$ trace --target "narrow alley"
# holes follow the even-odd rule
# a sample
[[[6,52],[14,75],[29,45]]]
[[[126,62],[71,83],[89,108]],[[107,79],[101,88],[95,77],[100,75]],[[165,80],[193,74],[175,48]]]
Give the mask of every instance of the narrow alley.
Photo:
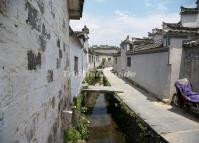
[[[137,1],[127,0],[28,0],[0,0],[0,143],[199,143],[199,0],[141,0]]]

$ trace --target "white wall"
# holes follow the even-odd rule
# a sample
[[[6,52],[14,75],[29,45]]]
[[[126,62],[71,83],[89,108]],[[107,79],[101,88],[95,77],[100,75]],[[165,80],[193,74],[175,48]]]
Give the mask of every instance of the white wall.
[[[93,60],[90,61],[88,60],[88,70],[91,70],[98,67],[101,63],[100,60],[98,61],[96,60],[97,55],[91,54],[89,52],[88,57],[89,57],[89,54],[90,56],[93,56]],[[95,64],[95,67],[94,67]],[[89,59],[89,58],[88,58]]]
[[[114,57],[113,68],[115,71],[122,74],[122,70],[121,63],[122,65],[121,56],[116,56],[118,57]],[[115,62],[115,58],[117,58],[117,63]]]
[[[64,75],[63,71],[68,69],[68,56],[67,56],[69,40],[69,21],[66,0],[61,0],[57,1],[51,0],[39,1],[44,3],[44,11],[40,10],[36,0],[26,4],[26,0],[17,0],[13,1],[9,1],[5,7],[4,16],[0,11],[0,91],[0,143],[12,143],[21,142],[19,143],[35,142],[39,143],[52,142],[60,143],[62,139],[60,127],[62,126],[61,117],[62,110],[66,107],[68,94],[68,79]],[[33,66],[35,61],[40,61],[40,60],[34,58],[39,52],[41,55],[41,66],[38,65],[36,69],[28,70],[28,62]],[[37,11],[37,19],[31,18],[31,20],[27,22],[28,16],[28,10],[33,11],[30,7]],[[45,23],[46,34],[42,33],[42,24]],[[60,49],[57,45],[57,40],[60,39]],[[33,56],[28,55],[28,51],[32,51]],[[63,43],[67,46],[64,52]],[[57,68],[57,58],[59,62],[59,68]],[[63,21],[65,21],[65,29],[63,26]],[[0,1],[0,5],[6,1]],[[49,73],[53,70],[53,75]],[[53,79],[49,77],[50,75],[54,78]],[[61,52],[63,56],[59,56]],[[36,23],[37,28],[34,27]],[[34,59],[27,59],[31,57]],[[27,5],[28,9],[25,9]],[[41,31],[39,30],[41,25]]]
[[[83,76],[83,63],[84,65],[83,61],[84,57],[83,52],[83,45],[81,45],[81,43],[76,40],[78,39],[74,39],[74,38],[70,36],[70,72],[71,88],[71,101],[72,101],[74,97],[78,96],[78,95],[80,91],[81,85],[83,78],[84,74]],[[79,71],[78,75],[75,75],[74,66],[75,65],[74,60],[75,56],[78,57],[78,73]]]
[[[113,57],[114,56],[103,55],[99,55],[99,61],[101,64],[104,58],[106,60],[105,65],[107,67],[112,67],[113,65],[113,60],[114,62]],[[111,60],[110,61],[108,60],[110,57]]]
[[[127,46],[123,46],[125,47],[121,47],[121,66],[120,64],[121,68],[121,72],[127,72],[127,55],[126,57]]]
[[[169,75],[170,67],[168,64],[168,52],[161,52],[159,53],[155,53],[135,55],[131,55],[131,67],[127,67],[127,71],[129,71],[133,73],[135,73],[135,77],[130,77],[130,79],[134,81],[149,91],[153,93],[160,99],[169,98],[169,83],[170,79]]]
[[[121,52],[120,56],[117,56],[117,64],[115,63],[115,59],[114,57],[113,66],[114,70],[118,72],[118,74],[122,75],[127,72],[127,58],[126,54],[128,46],[126,43],[125,45],[122,45],[124,46],[120,48]]]
[[[88,52],[89,44],[88,39],[82,44],[84,44],[84,48],[86,51],[84,53],[84,72],[86,75],[87,70],[88,72],[89,64],[89,57],[87,56],[89,56]]]
[[[176,92],[175,85],[174,87],[175,82],[179,79],[180,75],[180,69],[182,57],[182,48],[183,40],[186,40],[182,38],[172,38],[170,39],[169,54],[170,52],[169,59],[169,63],[171,66],[171,72],[170,89],[170,96],[171,94],[170,98],[171,100],[172,95]]]
[[[199,14],[182,14],[181,17],[181,21],[183,26],[186,27],[199,27]]]
[[[87,59],[88,55],[87,57],[88,53],[86,52],[81,53],[83,54],[83,72],[84,76],[83,74],[84,78],[86,73],[88,70],[88,57]]]
[[[128,79],[130,79],[146,89],[150,92],[154,93],[159,99],[170,99],[170,102],[173,95],[176,91],[174,84],[180,77],[180,70],[182,59],[182,53],[183,41],[191,38],[191,35],[185,35],[189,37],[185,37],[174,35],[168,35],[170,41],[168,47],[168,51],[163,51],[156,53],[149,53],[139,54],[129,55],[131,58],[131,67],[127,67],[127,59],[128,55],[126,55],[126,48],[125,44],[121,50],[121,56],[117,56],[117,64],[116,64],[114,59],[114,66],[113,64],[114,70],[116,70],[121,76],[123,72],[132,75],[136,74],[135,75],[135,77],[131,77]],[[158,39],[162,37],[157,37]]]

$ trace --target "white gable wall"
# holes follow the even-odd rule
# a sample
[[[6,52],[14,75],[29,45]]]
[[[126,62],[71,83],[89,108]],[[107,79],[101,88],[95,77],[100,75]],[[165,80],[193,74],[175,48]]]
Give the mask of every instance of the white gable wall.
[[[181,17],[181,21],[183,26],[186,27],[199,27],[199,14],[182,14]]]

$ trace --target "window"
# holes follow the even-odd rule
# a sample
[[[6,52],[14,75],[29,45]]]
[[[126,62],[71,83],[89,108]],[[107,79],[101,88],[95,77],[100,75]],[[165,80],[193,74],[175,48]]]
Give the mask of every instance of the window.
[[[117,64],[117,57],[115,57],[115,64]]]
[[[133,46],[131,44],[129,50],[133,50]]]
[[[167,45],[169,46],[171,44],[170,41],[170,37],[168,35],[167,40]]]
[[[131,67],[131,57],[127,57],[127,66],[130,67]]]
[[[92,62],[91,55],[89,55],[89,63],[91,63]]]
[[[108,58],[108,61],[111,61],[111,58]]]
[[[169,36],[165,36],[164,38],[166,46],[170,46],[170,37]]]
[[[75,75],[78,75],[78,57],[75,56],[74,59],[74,69]]]

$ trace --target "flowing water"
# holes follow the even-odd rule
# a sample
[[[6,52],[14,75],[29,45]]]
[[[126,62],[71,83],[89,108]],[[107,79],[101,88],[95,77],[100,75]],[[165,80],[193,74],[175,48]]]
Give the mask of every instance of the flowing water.
[[[85,105],[89,108],[93,110],[92,111],[90,115],[88,117],[89,121],[91,122],[89,128],[89,138],[87,142],[90,143],[125,143],[125,138],[122,133],[118,130],[118,127],[115,121],[112,119],[111,114],[108,113],[107,109],[108,103],[105,98],[106,95],[104,93],[100,93],[92,92],[93,93],[88,93],[88,94]]]

